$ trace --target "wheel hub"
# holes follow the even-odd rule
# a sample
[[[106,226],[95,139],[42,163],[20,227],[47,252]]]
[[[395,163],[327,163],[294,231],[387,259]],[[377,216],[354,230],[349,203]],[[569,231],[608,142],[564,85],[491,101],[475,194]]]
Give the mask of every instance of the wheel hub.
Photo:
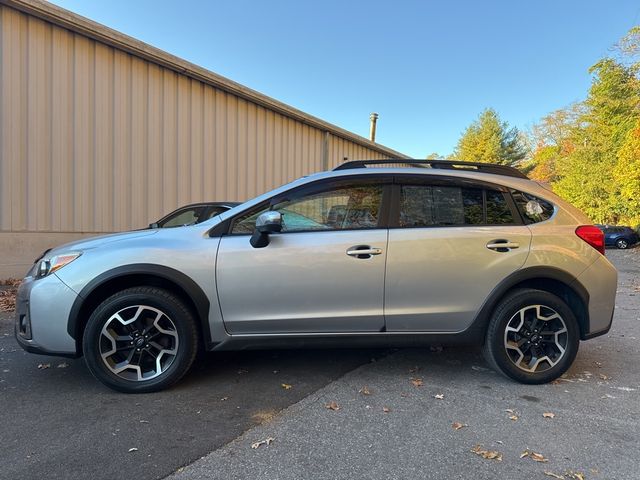
[[[553,367],[564,357],[568,344],[568,332],[565,322],[557,312],[548,306],[540,305],[530,305],[521,309],[513,315],[507,324],[504,336],[504,346],[508,357],[515,366],[524,371],[531,373],[543,372]]]
[[[105,323],[102,329],[99,340],[99,351],[104,365],[114,374],[123,379],[134,381],[147,381],[160,375],[170,367],[176,358],[179,342],[176,326],[166,314],[157,308],[145,305],[136,305],[124,308],[113,314]]]

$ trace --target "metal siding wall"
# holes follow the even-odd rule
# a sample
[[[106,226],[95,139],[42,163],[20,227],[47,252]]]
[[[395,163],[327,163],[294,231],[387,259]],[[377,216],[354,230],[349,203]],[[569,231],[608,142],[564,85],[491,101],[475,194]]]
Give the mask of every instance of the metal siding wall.
[[[181,74],[5,6],[0,6],[0,232],[106,232],[139,228],[184,203],[207,200],[244,200],[298,177],[323,169],[324,131]],[[331,134],[328,143],[329,169],[339,164],[344,156],[353,159],[384,158],[380,153]]]

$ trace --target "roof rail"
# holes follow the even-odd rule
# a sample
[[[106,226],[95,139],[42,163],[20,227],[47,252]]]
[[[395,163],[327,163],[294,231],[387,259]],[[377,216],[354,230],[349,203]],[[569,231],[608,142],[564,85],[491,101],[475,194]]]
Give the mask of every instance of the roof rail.
[[[514,167],[496,164],[450,160],[427,160],[405,159],[386,159],[384,160],[358,160],[346,162],[334,168],[333,171],[361,168],[374,165],[385,165],[394,164],[415,166],[438,169],[465,170],[471,170],[480,172],[507,176],[519,178],[528,178],[524,173]]]

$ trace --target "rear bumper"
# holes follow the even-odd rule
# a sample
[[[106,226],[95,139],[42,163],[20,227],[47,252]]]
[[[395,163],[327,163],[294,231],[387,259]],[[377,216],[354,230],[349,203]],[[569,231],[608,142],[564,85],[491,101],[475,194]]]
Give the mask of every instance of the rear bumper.
[[[613,265],[607,260],[605,256],[601,256],[576,279],[587,291],[589,295],[589,303],[588,307],[589,315],[589,324],[586,332],[583,333],[582,339],[584,340],[607,334],[611,327],[615,306],[615,302],[617,287],[617,271]]]

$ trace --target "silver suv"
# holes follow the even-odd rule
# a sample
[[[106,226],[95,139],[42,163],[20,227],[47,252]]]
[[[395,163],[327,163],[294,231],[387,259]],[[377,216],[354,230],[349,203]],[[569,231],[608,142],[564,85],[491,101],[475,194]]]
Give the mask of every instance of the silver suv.
[[[16,318],[16,339],[29,352],[76,357],[83,355],[91,372],[108,387],[125,392],[157,391],[178,381],[189,369],[198,350],[224,350],[289,346],[458,344],[481,344],[490,366],[515,380],[534,384],[552,381],[568,369],[577,354],[579,341],[605,334],[611,326],[618,272],[604,256],[604,236],[584,214],[512,167],[462,162],[389,160],[348,162],[331,171],[307,176],[249,201],[200,224],[171,229],[144,230],[104,236],[68,244],[44,253],[29,271],[19,291]]]

